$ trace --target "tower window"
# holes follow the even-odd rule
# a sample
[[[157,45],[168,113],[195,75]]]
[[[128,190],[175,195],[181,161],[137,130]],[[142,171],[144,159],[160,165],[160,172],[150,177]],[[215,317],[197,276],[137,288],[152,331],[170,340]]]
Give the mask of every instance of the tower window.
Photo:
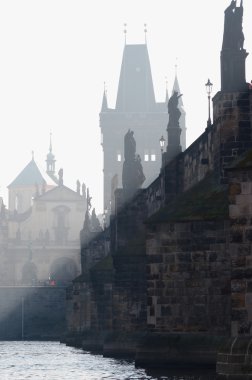
[[[149,155],[147,154],[144,155],[144,160],[145,162],[149,161]]]
[[[117,155],[117,161],[120,162],[122,161],[122,156],[119,152]]]
[[[151,154],[151,161],[156,161],[156,154]]]

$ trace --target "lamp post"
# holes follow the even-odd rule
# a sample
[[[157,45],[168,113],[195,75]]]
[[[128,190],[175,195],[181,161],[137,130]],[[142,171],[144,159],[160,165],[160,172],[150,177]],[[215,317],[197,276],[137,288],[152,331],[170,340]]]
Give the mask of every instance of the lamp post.
[[[163,153],[165,145],[165,141],[166,141],[164,137],[162,136],[164,135],[162,135],[159,141],[161,150],[161,168],[163,167],[164,163],[164,158]]]
[[[207,125],[208,127],[211,126],[212,122],[211,123],[210,107],[210,102],[212,90],[213,85],[210,80],[209,78],[208,81],[205,85],[206,86],[206,90],[208,97],[208,118]]]
[[[164,147],[165,145],[165,141],[166,141],[162,135],[159,141],[160,142],[161,154],[163,154]]]
[[[107,218],[108,210],[106,207],[103,214],[103,228],[105,231],[107,224]]]

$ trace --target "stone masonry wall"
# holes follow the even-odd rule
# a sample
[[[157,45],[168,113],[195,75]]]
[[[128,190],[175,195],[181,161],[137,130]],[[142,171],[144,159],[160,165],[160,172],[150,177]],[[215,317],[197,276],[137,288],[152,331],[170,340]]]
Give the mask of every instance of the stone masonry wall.
[[[145,329],[146,323],[146,277],[145,228],[144,221],[147,217],[146,198],[145,191],[141,191],[134,199],[123,207],[118,209],[113,222],[112,227],[115,232],[112,236],[111,246],[114,248],[112,252],[114,272],[113,299],[113,326],[114,330],[121,330],[134,332]]]
[[[232,336],[251,334],[252,318],[252,165],[249,169],[241,168],[237,168],[229,172],[230,182],[229,190],[230,208],[229,206],[231,223],[230,232],[230,251],[232,267],[232,277],[231,281],[232,297]]]
[[[230,327],[230,265],[228,248],[229,228],[229,223],[224,221],[189,221],[187,222],[174,222],[157,224],[148,226],[147,245],[147,292],[148,298],[147,317],[148,329],[154,332],[164,333],[171,332],[204,332],[223,335],[228,334]]]

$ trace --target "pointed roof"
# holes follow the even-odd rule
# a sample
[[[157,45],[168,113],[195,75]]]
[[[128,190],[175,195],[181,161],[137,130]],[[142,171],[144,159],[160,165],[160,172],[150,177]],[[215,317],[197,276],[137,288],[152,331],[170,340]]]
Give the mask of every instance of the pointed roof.
[[[39,168],[34,159],[32,159],[20,173],[11,183],[8,187],[8,188],[12,187],[25,186],[32,186],[35,184],[42,185],[45,181],[47,185],[57,186],[56,185],[56,183],[49,177],[47,173],[43,172],[43,170],[39,169]]]
[[[103,112],[107,111],[108,107],[107,98],[107,94],[105,88],[104,90],[102,104],[101,111]]]
[[[74,202],[82,202],[84,206],[83,196],[82,196],[76,192],[69,188],[64,185],[61,185],[49,190],[43,194],[37,197],[36,200],[43,201],[55,201]]]
[[[177,73],[175,76],[173,88],[172,93],[174,93],[174,91],[178,92],[180,95],[181,93],[178,80],[177,75]],[[179,99],[179,106],[182,106],[183,108],[183,101],[181,96]]]
[[[155,109],[155,97],[148,51],[146,44],[132,45],[125,44],[123,55],[116,104],[116,111],[123,112],[147,112]]]

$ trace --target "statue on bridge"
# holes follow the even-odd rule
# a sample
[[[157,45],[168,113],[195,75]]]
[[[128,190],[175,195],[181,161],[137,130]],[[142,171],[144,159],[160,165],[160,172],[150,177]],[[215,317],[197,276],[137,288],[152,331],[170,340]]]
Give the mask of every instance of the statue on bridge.
[[[240,6],[237,6],[237,0],[232,0],[230,4],[225,10],[224,29],[221,57],[221,90],[225,92],[237,92],[246,90],[248,86],[246,82],[246,72],[245,61],[248,54],[244,48],[244,39],[245,41],[243,30],[243,0],[240,1]]]
[[[141,159],[139,155],[136,156],[136,142],[134,138],[134,132],[129,129],[124,138],[124,154],[125,160],[123,165],[122,180],[123,189],[126,191],[126,197],[134,196],[133,195],[137,189],[141,187],[145,179],[141,162]]]
[[[179,99],[182,95],[181,93],[179,96],[177,91],[174,91],[172,96],[170,98],[168,103],[168,107],[169,119],[168,128],[171,127],[178,127],[179,129],[179,120],[181,115],[181,111],[179,109]]]
[[[242,50],[244,43],[244,37],[242,24],[243,20],[243,0],[241,0],[240,7],[236,7],[236,0],[232,0],[230,4],[225,11],[224,33],[223,40],[223,44],[222,49]]]

